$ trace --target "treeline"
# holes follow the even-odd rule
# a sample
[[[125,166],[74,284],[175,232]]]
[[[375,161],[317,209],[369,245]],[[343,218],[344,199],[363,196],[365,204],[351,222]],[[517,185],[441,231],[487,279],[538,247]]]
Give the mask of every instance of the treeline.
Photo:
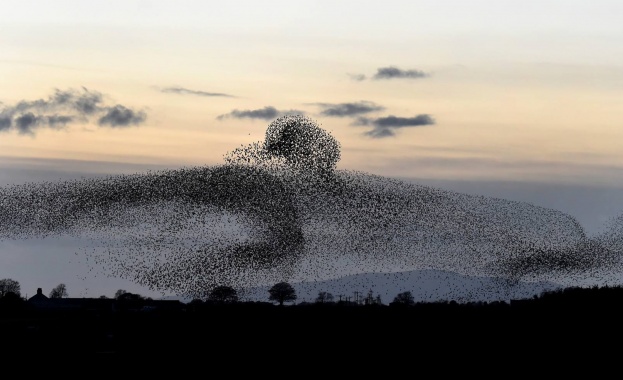
[[[339,300],[331,292],[321,291],[312,302],[297,302],[297,295],[293,286],[286,282],[279,282],[268,290],[266,301],[245,301],[234,287],[224,285],[215,287],[202,298],[196,298],[187,303],[180,303],[180,310],[187,312],[200,312],[222,306],[253,307],[285,306],[305,310],[320,308],[327,309],[332,307],[365,306],[381,308],[391,307],[400,310],[435,310],[439,309],[472,310],[491,310],[509,308],[555,308],[618,307],[623,300],[623,285],[609,286],[593,286],[587,287],[573,286],[544,291],[527,298],[504,301],[485,301],[463,302],[452,300],[428,301],[416,301],[411,291],[399,292],[389,303],[383,303],[379,295],[375,296],[371,290],[365,295],[356,291],[354,297],[340,296]],[[0,284],[0,311],[14,309],[28,310],[28,298],[22,297],[19,282],[9,279],[1,279]],[[103,295],[96,299],[102,300],[106,299],[118,301],[119,309],[149,309],[149,305],[160,301],[120,289],[110,298]],[[48,299],[68,299],[67,287],[62,283],[50,291]]]
[[[42,352],[62,349],[66,352],[99,353],[161,352],[173,350],[177,352],[194,352],[210,346],[226,351],[265,350],[267,341],[294,348],[320,347],[324,350],[349,350],[362,353],[371,343],[393,350],[409,342],[436,344],[445,340],[454,344],[472,342],[498,345],[507,342],[526,342],[530,339],[576,336],[606,335],[619,326],[623,312],[623,286],[571,287],[545,292],[523,300],[460,303],[455,301],[415,302],[410,292],[399,293],[390,304],[375,302],[376,297],[363,297],[369,301],[336,300],[324,291],[314,302],[293,303],[289,287],[282,285],[277,289],[286,290],[289,298],[280,293],[265,302],[240,301],[233,289],[226,287],[215,289],[204,299],[196,299],[188,303],[155,300],[119,291],[115,298],[84,299],[88,308],[76,309],[36,308],[33,304],[11,292],[0,298],[0,333],[5,351]],[[51,300],[60,304],[73,300],[60,298]],[[159,304],[168,306],[159,310]]]

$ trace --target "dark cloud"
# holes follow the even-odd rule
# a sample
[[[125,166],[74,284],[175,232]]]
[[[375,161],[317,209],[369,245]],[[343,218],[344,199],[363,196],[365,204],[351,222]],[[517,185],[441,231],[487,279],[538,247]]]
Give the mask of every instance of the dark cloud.
[[[276,118],[280,116],[291,115],[303,115],[305,112],[298,110],[290,110],[282,111],[278,110],[274,107],[270,106],[267,106],[261,109],[249,110],[238,110],[236,109],[227,114],[218,115],[217,119],[220,120],[227,118],[236,118],[241,119],[245,118],[254,119],[271,120]]]
[[[28,101],[23,100],[19,102],[13,107],[8,107],[3,111],[9,113],[13,113],[24,112],[30,110],[46,110],[48,107],[48,102],[42,99],[38,99],[40,100]]]
[[[359,101],[361,102],[347,103],[334,104],[322,103],[316,103],[314,104],[323,108],[321,114],[325,116],[338,117],[342,117],[353,116],[372,112],[384,110],[385,108],[372,102],[366,101]]]
[[[15,123],[19,133],[24,134],[32,134],[34,129],[40,121],[41,119],[33,114],[31,111],[20,116],[15,119]]]
[[[395,135],[395,128],[416,127],[435,124],[435,120],[429,115],[425,114],[421,114],[414,117],[406,118],[393,116],[382,117],[374,119],[364,117],[360,117],[352,124],[359,126],[373,126],[372,130],[365,133],[365,135],[375,138],[391,137]]]
[[[101,109],[99,105],[103,100],[103,95],[99,93],[95,92],[89,92],[85,89],[86,93],[81,94],[73,99],[73,106],[78,112],[89,115],[96,113]]]
[[[185,95],[193,95],[207,97],[235,97],[229,94],[221,93],[214,93],[196,90],[192,90],[180,87],[168,87],[161,89],[161,92],[167,93],[171,93]]]
[[[103,116],[99,118],[98,123],[100,126],[123,127],[133,125],[137,125],[145,121],[146,117],[145,113],[141,111],[135,111],[118,104],[118,105],[109,108]]]
[[[373,79],[386,79],[403,78],[407,78],[411,79],[428,77],[430,75],[422,71],[416,70],[403,70],[393,66],[378,68],[376,73],[373,77]]]
[[[76,111],[82,114],[91,115],[101,110],[100,106],[105,99],[101,93],[94,91],[90,91],[83,87],[81,92],[73,89],[63,90],[55,89],[55,92],[46,99],[40,99],[31,101],[25,100],[20,101],[13,107],[8,109],[15,113],[31,111],[42,112],[46,112],[58,110]]]
[[[220,119],[232,117],[233,118],[244,118],[261,119],[268,120],[276,118],[279,114],[279,111],[275,108],[271,106],[268,106],[261,109],[251,110],[238,110],[236,109],[227,114],[220,115],[216,118]]]
[[[4,106],[0,112],[0,131],[9,131],[13,128],[21,134],[34,134],[35,129],[44,127],[56,129],[62,128],[71,123],[88,123],[92,117],[96,117],[99,125],[118,126],[126,126],[132,124],[141,124],[146,118],[144,111],[136,111],[121,105],[110,106],[105,104],[106,97],[101,93],[83,87],[79,90],[75,89],[61,90],[57,89],[46,99],[22,100],[11,106]]]
[[[372,124],[378,127],[388,127],[393,128],[408,127],[428,125],[434,124],[434,121],[430,115],[425,114],[421,114],[414,117],[408,118],[392,116],[382,117],[372,120]]]
[[[10,117],[6,116],[0,116],[0,131],[2,131],[9,130],[12,126],[12,120]]]

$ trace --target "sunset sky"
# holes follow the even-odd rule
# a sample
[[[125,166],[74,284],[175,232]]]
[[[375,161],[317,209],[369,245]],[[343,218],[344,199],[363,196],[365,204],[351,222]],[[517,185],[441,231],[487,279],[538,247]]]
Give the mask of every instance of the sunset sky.
[[[443,1],[213,1],[59,0],[55,1],[6,0],[0,15],[0,185],[105,174],[134,173],[151,169],[223,164],[223,155],[241,145],[263,140],[267,125],[279,115],[303,112],[332,134],[343,146],[339,167],[477,193],[525,200],[551,207],[564,206],[590,228],[623,209],[623,152],[623,4],[619,1],[509,1],[505,0]],[[0,278],[12,277],[22,281],[22,293],[34,293],[36,280],[10,272],[0,258]],[[0,242],[0,255],[16,247]],[[49,278],[46,288],[68,280]]]

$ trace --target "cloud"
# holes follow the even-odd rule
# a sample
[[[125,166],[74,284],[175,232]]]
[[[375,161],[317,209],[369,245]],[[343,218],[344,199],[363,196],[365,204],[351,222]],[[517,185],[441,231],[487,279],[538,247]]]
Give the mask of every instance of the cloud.
[[[429,77],[430,75],[422,71],[416,70],[402,70],[398,68],[393,66],[378,68],[376,73],[372,78],[377,80],[382,79],[406,78],[410,79]]]
[[[241,119],[245,118],[254,119],[271,120],[276,118],[280,116],[291,115],[305,115],[304,111],[296,110],[290,110],[282,111],[278,110],[274,107],[270,106],[265,107],[260,109],[250,110],[239,110],[235,109],[229,113],[220,115],[216,118],[219,120],[222,120],[226,118],[234,118]]]
[[[71,110],[86,115],[91,115],[101,110],[101,105],[104,100],[104,96],[100,93],[96,91],[90,91],[83,87],[81,92],[73,89],[65,90],[55,89],[55,92],[46,99],[40,99],[32,101],[23,100],[17,103],[14,107],[10,108],[11,112],[17,113],[29,111],[46,112],[57,110]]]
[[[63,127],[67,124],[75,120],[75,118],[71,116],[63,115],[52,115],[47,117],[47,123],[52,127],[54,127],[58,126]]]
[[[6,116],[0,116],[0,131],[4,131],[9,130],[12,126],[12,120],[10,117]]]
[[[31,112],[29,112],[19,116],[15,119],[15,124],[20,134],[32,134],[34,129],[41,120],[42,119],[38,117]]]
[[[366,79],[366,76],[363,74],[348,74],[351,79],[357,81],[362,81]]]
[[[111,106],[103,116],[99,118],[98,123],[100,126],[123,127],[133,125],[137,125],[145,121],[147,115],[142,111],[136,111],[129,109],[122,105],[119,104],[112,107]]]
[[[221,93],[214,93],[196,90],[192,90],[180,87],[168,87],[161,89],[161,92],[166,93],[171,93],[185,95],[193,95],[205,97],[235,97],[229,94]]]
[[[15,118],[15,126],[20,134],[25,134],[34,135],[35,128],[39,126],[46,125],[54,129],[60,129],[73,120],[74,118],[70,116],[62,115],[39,116],[31,112],[27,112]],[[7,128],[2,128],[2,124],[6,123],[10,128],[11,124],[11,120],[7,118],[0,119],[0,131]]]
[[[374,138],[380,138],[391,137],[395,136],[395,132],[388,128],[377,128],[372,130],[365,133],[365,135]]]
[[[103,95],[97,92],[88,92],[88,90],[84,89],[87,92],[82,94],[74,99],[72,105],[74,109],[83,114],[91,115],[99,111],[100,107],[99,105],[103,100]]]
[[[395,136],[395,129],[409,127],[416,127],[435,124],[435,120],[428,114],[421,114],[414,117],[397,117],[392,115],[390,116],[373,119],[364,117],[360,117],[351,125],[362,126],[371,126],[374,128],[364,134],[374,138],[381,138]]]
[[[61,129],[72,123],[89,123],[93,117],[99,126],[119,126],[138,125],[146,120],[146,114],[142,111],[136,111],[119,104],[112,106],[106,105],[106,97],[101,93],[83,87],[79,90],[73,89],[61,90],[56,88],[53,93],[45,99],[27,100],[22,100],[13,105],[5,105],[0,111],[0,132],[6,132],[14,130],[21,134],[34,135],[36,129],[45,127],[55,129]]]
[[[334,104],[324,103],[314,103],[314,104],[323,108],[321,114],[325,116],[336,117],[342,117],[353,116],[372,112],[384,110],[385,108],[372,102],[366,101],[359,101],[361,102],[345,103]]]
[[[276,118],[279,114],[279,111],[275,108],[271,106],[268,106],[261,109],[251,110],[238,110],[236,109],[227,114],[220,115],[217,117],[219,120],[225,118],[242,118],[261,119],[268,120]]]

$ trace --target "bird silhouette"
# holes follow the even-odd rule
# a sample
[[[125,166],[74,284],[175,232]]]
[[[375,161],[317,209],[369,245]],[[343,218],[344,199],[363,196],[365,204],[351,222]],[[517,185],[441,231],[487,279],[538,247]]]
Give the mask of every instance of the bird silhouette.
[[[301,115],[289,115],[277,119],[268,126],[264,140],[240,147],[224,155],[225,164],[64,181],[31,183],[0,188],[0,239],[52,238],[61,234],[79,237],[89,242],[83,254],[89,272],[124,278],[158,291],[168,291],[193,297],[205,295],[211,289],[224,283],[245,288],[284,281],[309,282],[369,272],[390,273],[431,268],[473,276],[493,276],[509,280],[499,282],[500,292],[508,292],[513,281],[523,280],[532,281],[566,278],[579,280],[621,270],[620,254],[623,250],[623,218],[616,220],[608,233],[596,238],[588,237],[575,218],[556,210],[501,199],[457,193],[362,172],[336,169],[341,153],[338,141],[312,120]],[[479,293],[460,294],[460,285],[448,282],[444,288],[433,289],[433,293],[461,299],[478,299]],[[357,291],[369,288],[368,283],[353,284]]]

